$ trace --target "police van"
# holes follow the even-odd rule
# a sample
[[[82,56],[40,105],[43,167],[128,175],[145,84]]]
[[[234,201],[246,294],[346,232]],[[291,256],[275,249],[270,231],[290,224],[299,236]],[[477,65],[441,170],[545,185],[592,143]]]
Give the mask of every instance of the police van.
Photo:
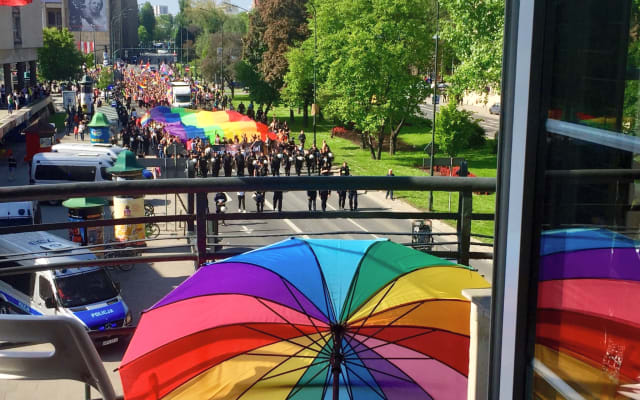
[[[124,149],[118,145],[105,144],[77,143],[73,142],[71,143],[61,143],[53,145],[51,150],[52,152],[67,153],[77,154],[78,153],[92,153],[105,154],[114,160],[118,157],[119,153]]]
[[[63,315],[72,317],[80,321],[90,333],[129,326],[132,322],[132,315],[120,294],[119,285],[113,281],[108,272],[102,268],[92,266],[30,272],[10,275],[0,275],[0,314]],[[0,235],[0,269],[25,265],[44,265],[87,260],[96,260],[96,256],[77,244],[46,232],[29,232]],[[96,345],[107,345],[119,341],[119,336],[102,335],[102,339],[95,341]],[[29,260],[20,260],[30,255],[34,258]]]

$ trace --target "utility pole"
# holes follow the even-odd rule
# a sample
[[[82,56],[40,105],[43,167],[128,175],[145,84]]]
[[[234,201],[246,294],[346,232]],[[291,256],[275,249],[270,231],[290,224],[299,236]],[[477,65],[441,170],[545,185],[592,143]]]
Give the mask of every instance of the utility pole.
[[[316,144],[316,115],[318,112],[318,108],[316,102],[316,65],[317,43],[317,14],[316,9],[313,3],[309,1],[309,3],[313,10],[314,18],[314,45],[313,68],[313,104],[312,108],[313,114],[313,141],[314,147]]]
[[[435,47],[435,74],[433,84],[434,84],[433,101],[432,135],[431,147],[430,152],[430,175],[434,177],[434,156],[435,138],[437,94],[438,82],[437,84],[438,68],[437,57],[438,53],[439,17],[439,2],[440,1],[436,0],[436,24]],[[433,212],[433,191],[429,191],[429,197],[428,210]]]

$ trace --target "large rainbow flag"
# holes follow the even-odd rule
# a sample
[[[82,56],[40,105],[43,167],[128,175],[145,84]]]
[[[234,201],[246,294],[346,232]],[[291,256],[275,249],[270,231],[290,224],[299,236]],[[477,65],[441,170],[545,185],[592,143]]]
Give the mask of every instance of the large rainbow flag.
[[[276,140],[276,135],[268,130],[266,125],[255,121],[243,114],[233,111],[208,111],[179,108],[155,107],[147,112],[141,119],[141,125],[145,126],[152,121],[162,122],[168,133],[179,138],[184,142],[197,137],[208,138],[210,142],[214,142],[215,136],[229,139],[236,135],[240,137],[245,134],[250,138],[257,133],[264,142],[268,136],[271,140]]]

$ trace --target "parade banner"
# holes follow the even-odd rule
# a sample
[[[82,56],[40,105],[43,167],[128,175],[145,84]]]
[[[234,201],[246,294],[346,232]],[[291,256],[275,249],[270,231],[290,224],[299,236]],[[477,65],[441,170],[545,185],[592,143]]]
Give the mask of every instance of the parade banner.
[[[69,18],[69,27],[71,31],[90,32],[104,32],[108,31],[107,14],[107,3],[103,0],[69,0],[68,6]]]
[[[133,198],[129,197],[113,197],[113,216],[115,219],[122,218],[144,217],[144,198],[142,197]],[[128,225],[118,225],[114,226],[114,236],[117,241],[122,241],[145,240],[145,224],[130,224]]]

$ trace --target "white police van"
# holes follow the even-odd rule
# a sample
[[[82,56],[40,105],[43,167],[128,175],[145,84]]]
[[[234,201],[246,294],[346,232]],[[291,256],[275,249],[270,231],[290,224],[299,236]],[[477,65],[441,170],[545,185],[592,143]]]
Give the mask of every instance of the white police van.
[[[0,313],[40,315],[64,315],[73,317],[82,322],[89,332],[102,331],[131,325],[132,315],[119,292],[119,285],[113,281],[106,270],[98,267],[81,267],[77,268],[67,268],[9,275],[0,275]],[[45,232],[29,232],[0,235],[0,269],[10,267],[35,264],[42,265],[96,259],[95,255],[75,243]],[[107,345],[119,341],[119,336],[102,335],[102,339],[95,341],[96,345]],[[33,260],[18,260],[29,255],[33,256]]]

